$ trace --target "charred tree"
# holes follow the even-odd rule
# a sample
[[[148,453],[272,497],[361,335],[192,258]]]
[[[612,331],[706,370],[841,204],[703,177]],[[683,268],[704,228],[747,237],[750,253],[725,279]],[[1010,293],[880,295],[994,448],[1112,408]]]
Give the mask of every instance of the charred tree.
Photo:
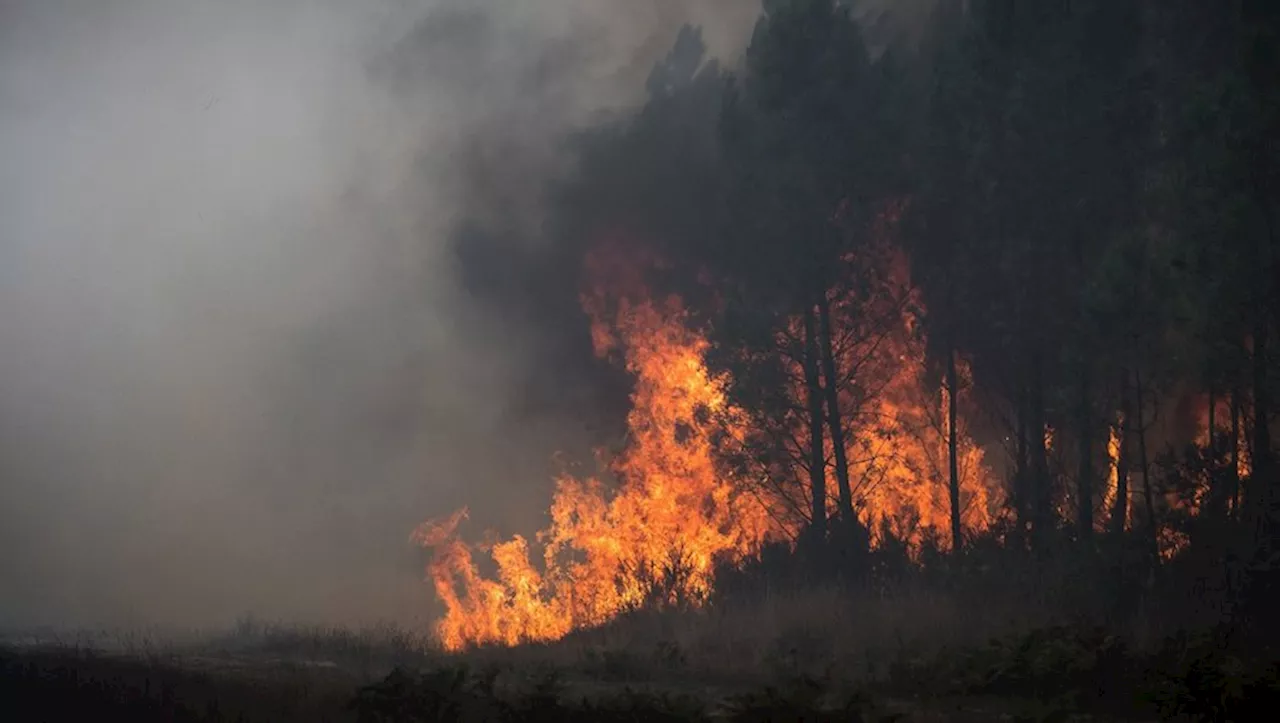
[[[1120,411],[1118,415],[1118,430],[1119,442],[1116,463],[1116,487],[1110,517],[1110,528],[1112,535],[1118,538],[1124,533],[1128,517],[1130,464],[1129,455],[1130,440],[1129,427],[1130,414],[1128,388],[1128,371],[1122,370],[1120,382]]]
[[[1019,389],[1016,419],[1016,455],[1013,485],[1014,506],[1018,523],[1018,534],[1023,543],[1032,522],[1030,486],[1030,449],[1027,418],[1028,414],[1027,394],[1024,389]]]
[[[1154,565],[1159,562],[1158,524],[1155,509],[1146,439],[1143,381],[1141,371],[1135,371],[1136,430],[1140,469],[1143,477],[1143,496],[1146,518],[1148,551]]]
[[[1251,489],[1245,498],[1247,514],[1245,518],[1253,527],[1255,535],[1255,547],[1259,555],[1266,555],[1274,544],[1268,532],[1272,492],[1271,488],[1274,484],[1269,426],[1268,363],[1268,331],[1263,312],[1256,315],[1253,332],[1252,376],[1253,414]]]
[[[1046,438],[1046,416],[1043,371],[1039,353],[1032,355],[1031,386],[1028,402],[1029,449],[1031,470],[1030,483],[1032,530],[1032,541],[1035,548],[1042,552],[1047,548],[1052,520],[1052,492],[1048,466]]]
[[[1207,452],[1212,465],[1217,463],[1211,461],[1215,459],[1216,441],[1215,437],[1216,433],[1216,420],[1215,416],[1216,396],[1211,382],[1208,391],[1207,430]]]
[[[823,399],[819,374],[817,330],[813,310],[809,307],[803,315],[804,329],[804,342],[803,365],[806,389],[809,437],[809,476],[812,499],[810,532],[815,543],[825,542],[827,531],[825,457],[823,448],[824,434]]]
[[[845,444],[846,440],[839,400],[839,386],[833,346],[833,327],[829,300],[825,292],[818,295],[820,360],[825,381],[823,388],[825,395],[828,428],[831,436],[839,498],[840,534],[841,552],[853,556],[855,565],[860,565],[861,558],[869,547],[869,535],[855,512]]]
[[[1207,437],[1205,456],[1209,482],[1209,489],[1206,506],[1202,514],[1214,530],[1214,539],[1221,537],[1223,526],[1228,517],[1231,494],[1230,472],[1221,465],[1217,414],[1216,409],[1218,397],[1211,385],[1208,396]]]
[[[825,383],[823,387],[829,429],[832,441],[836,476],[839,498],[838,502],[840,515],[847,524],[854,521],[852,494],[845,444],[845,438],[839,402],[838,380],[832,343],[833,335],[829,301],[825,292],[818,295],[817,305],[820,325],[819,333],[820,357]]]
[[[949,471],[949,492],[952,550],[957,553],[962,549],[963,537],[961,510],[960,483],[958,461],[957,401],[959,390],[955,348],[949,344],[946,356],[947,392],[947,415]]]
[[[1240,421],[1240,392],[1238,386],[1233,389],[1231,400],[1231,424],[1230,461],[1231,469],[1229,474],[1230,488],[1229,494],[1230,502],[1230,516],[1238,521],[1239,515],[1239,497],[1241,481],[1239,471],[1240,460],[1239,451]]]
[[[1078,522],[1080,539],[1086,543],[1092,540],[1094,526],[1093,505],[1094,486],[1093,473],[1092,423],[1089,370],[1086,362],[1082,362],[1080,374],[1078,408],[1077,412],[1079,454],[1077,487],[1078,507]]]

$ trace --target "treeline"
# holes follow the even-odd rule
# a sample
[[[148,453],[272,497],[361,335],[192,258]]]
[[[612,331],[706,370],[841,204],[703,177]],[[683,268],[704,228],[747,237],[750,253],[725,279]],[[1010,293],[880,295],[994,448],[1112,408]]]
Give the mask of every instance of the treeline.
[[[707,58],[698,30],[687,27],[649,79],[647,104],[633,116],[592,130],[578,139],[578,173],[558,190],[555,231],[583,246],[620,232],[658,246],[671,263],[663,282],[674,284],[711,335],[713,365],[731,373],[733,396],[753,417],[754,435],[729,456],[764,477],[786,477],[804,490],[806,537],[864,556],[875,521],[861,515],[851,443],[884,385],[871,370],[908,312],[921,320],[929,369],[944,389],[949,458],[936,482],[949,488],[948,550],[972,550],[981,533],[1035,561],[1063,553],[1125,560],[1125,575],[1151,580],[1181,566],[1198,587],[1215,586],[1227,611],[1235,601],[1270,605],[1280,520],[1273,435],[1280,278],[1276,233],[1280,159],[1280,4],[1262,0],[939,0],[925,29],[872,48],[850,4],[831,0],[766,0],[742,66],[731,72]],[[966,408],[982,416],[988,456],[1001,456],[1007,523],[978,531],[965,525],[960,446]],[[1209,431],[1198,437],[1172,433],[1174,413]]]

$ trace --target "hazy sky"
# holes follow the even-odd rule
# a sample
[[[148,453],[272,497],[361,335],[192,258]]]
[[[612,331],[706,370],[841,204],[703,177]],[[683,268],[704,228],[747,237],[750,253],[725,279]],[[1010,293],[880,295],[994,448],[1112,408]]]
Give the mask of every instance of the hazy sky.
[[[416,522],[470,503],[480,524],[530,530],[546,507],[550,452],[583,443],[581,426],[566,418],[514,419],[508,408],[531,344],[500,316],[477,310],[459,286],[447,240],[451,225],[468,206],[478,158],[513,172],[490,174],[536,224],[538,178],[557,167],[556,139],[566,128],[634,100],[650,67],[686,20],[702,23],[714,51],[735,56],[759,5],[753,0],[0,0],[0,590],[0,624],[218,624],[244,613],[347,622],[430,613],[430,592],[421,582],[421,554],[406,543]]]

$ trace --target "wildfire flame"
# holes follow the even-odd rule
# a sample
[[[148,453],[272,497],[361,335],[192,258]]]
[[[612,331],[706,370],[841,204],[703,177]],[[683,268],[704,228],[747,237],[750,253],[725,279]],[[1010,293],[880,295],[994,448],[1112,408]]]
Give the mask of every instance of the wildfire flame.
[[[1228,465],[1224,470],[1218,462],[1225,458],[1228,462],[1233,450],[1236,459],[1236,481],[1249,479],[1251,471],[1247,433],[1243,424],[1238,424],[1237,437],[1232,441],[1231,404],[1229,399],[1217,398],[1207,395],[1200,395],[1194,400],[1196,419],[1195,445],[1209,452],[1219,476],[1231,470]],[[1205,508],[1211,494],[1209,487],[1214,484],[1225,484],[1220,476],[1214,481],[1207,481],[1204,485],[1195,487],[1190,496],[1179,496],[1174,490],[1164,494],[1162,500],[1167,509],[1181,512],[1191,517],[1198,517]],[[1187,548],[1191,541],[1185,532],[1165,526],[1158,532],[1158,544],[1160,555],[1165,559],[1171,559]],[[1239,500],[1233,499],[1226,503],[1233,505]],[[1209,411],[1211,401],[1213,406],[1213,415]],[[1217,448],[1211,450],[1211,440]]]
[[[550,507],[550,525],[535,537],[542,550],[541,566],[533,564],[530,542],[518,534],[503,542],[471,547],[457,535],[467,511],[419,526],[413,540],[435,551],[428,572],[445,610],[435,629],[447,650],[492,643],[507,645],[558,639],[577,629],[602,624],[626,611],[646,604],[701,605],[711,596],[715,566],[739,563],[758,554],[766,541],[795,539],[798,522],[776,513],[782,503],[726,465],[719,447],[743,441],[750,433],[750,416],[727,400],[728,379],[711,374],[705,361],[710,342],[690,324],[680,297],[652,298],[636,269],[649,262],[612,253],[597,253],[588,258],[588,271],[597,286],[581,300],[592,321],[592,337],[598,356],[620,355],[635,380],[627,444],[608,468],[613,479],[559,477]],[[883,338],[838,347],[838,366],[878,389],[876,394],[841,389],[842,399],[853,420],[846,447],[865,523],[882,523],[910,545],[918,546],[928,530],[944,530],[949,526],[947,392],[925,392],[924,343],[911,313],[902,311],[899,327]],[[961,417],[957,431],[965,526],[971,530],[986,529],[997,503],[996,486]],[[861,308],[835,302],[832,315],[842,328],[854,324]],[[497,570],[486,577],[477,561],[479,550]],[[798,489],[806,490],[798,470],[792,470]],[[909,291],[907,280],[899,276],[894,283]],[[968,367],[961,363],[961,378],[967,381]]]
[[[1101,519],[1106,520],[1108,524],[1114,511],[1119,484],[1119,468],[1121,449],[1123,442],[1123,418],[1109,425],[1109,434],[1107,446],[1108,464],[1108,475],[1103,494],[1103,502]],[[1125,515],[1124,528],[1128,529],[1130,525],[1130,514],[1131,504],[1126,504],[1124,508]]]
[[[886,356],[878,364],[864,365],[864,376],[884,375],[881,389],[857,418],[847,446],[852,475],[872,531],[872,543],[880,543],[886,530],[914,550],[922,544],[926,536],[950,528],[948,394],[945,384],[930,393],[926,380],[924,341],[918,334],[903,333],[882,342]],[[966,415],[957,415],[957,465],[960,479],[962,522],[967,531],[979,532],[989,527],[999,506],[998,486],[985,464],[983,450],[971,438]],[[963,390],[971,385],[968,364],[961,360],[957,361],[960,392],[957,402],[964,404]],[[900,328],[906,333],[914,328],[915,320],[907,313]],[[936,541],[942,549],[949,549],[951,536],[943,534]]]
[[[1229,399],[1218,398],[1214,402],[1214,430],[1209,430],[1209,398],[1207,394],[1203,398],[1203,408],[1197,408],[1197,429],[1195,442],[1198,446],[1208,448],[1211,436],[1215,439],[1226,437],[1218,443],[1218,451],[1221,455],[1227,451],[1223,447],[1234,446],[1237,458],[1237,476],[1241,479],[1249,478],[1251,471],[1251,464],[1249,456],[1250,445],[1247,436],[1247,431],[1244,424],[1238,424],[1237,437],[1233,444],[1231,438],[1231,403]]]
[[[448,650],[484,643],[517,644],[521,642],[556,639],[576,628],[598,625],[628,609],[653,601],[670,604],[704,602],[711,592],[713,569],[718,562],[733,562],[758,552],[774,526],[761,502],[743,493],[713,455],[712,438],[717,425],[735,416],[726,399],[723,380],[712,377],[703,361],[708,342],[685,324],[686,313],[675,295],[659,302],[640,295],[623,295],[611,320],[603,316],[608,300],[602,289],[584,297],[584,307],[593,314],[592,335],[599,355],[623,349],[626,366],[636,379],[628,422],[630,443],[611,466],[619,485],[612,491],[599,479],[559,478],[550,510],[551,525],[537,535],[544,548],[543,573],[531,563],[529,545],[521,535],[487,548],[498,569],[495,579],[483,578],[473,558],[473,550],[454,534],[465,513],[419,527],[414,539],[436,551],[429,573],[447,613],[437,626],[438,637]]]

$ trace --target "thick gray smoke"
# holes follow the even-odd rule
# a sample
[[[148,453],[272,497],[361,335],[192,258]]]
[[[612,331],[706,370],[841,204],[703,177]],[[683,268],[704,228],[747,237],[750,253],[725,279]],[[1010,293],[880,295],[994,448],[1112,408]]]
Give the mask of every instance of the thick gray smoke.
[[[447,237],[478,183],[530,224],[537,224],[539,182],[562,166],[556,141],[565,130],[638,98],[646,72],[686,21],[703,25],[713,53],[736,54],[758,7],[756,0],[272,0],[6,0],[0,3],[0,590],[0,624],[217,624],[244,613],[345,622],[431,614],[430,594],[406,535],[419,520],[471,503],[481,524],[530,530],[546,505],[548,454],[586,439],[571,419],[513,417],[510,402],[530,345],[511,324],[472,303],[458,281]]]

